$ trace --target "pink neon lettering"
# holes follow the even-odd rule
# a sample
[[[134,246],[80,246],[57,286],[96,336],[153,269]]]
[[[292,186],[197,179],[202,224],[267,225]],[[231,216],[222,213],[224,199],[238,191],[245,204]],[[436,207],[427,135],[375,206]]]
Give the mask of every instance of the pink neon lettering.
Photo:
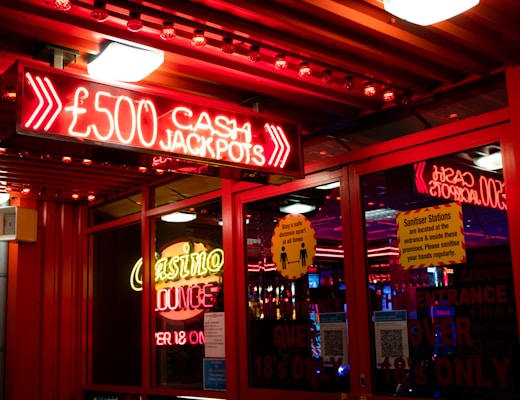
[[[189,343],[191,345],[205,345],[205,338],[204,331],[199,331],[193,330],[189,331],[181,330],[177,330],[175,331],[161,331],[155,332],[155,343],[157,346],[161,346],[184,345]]]
[[[88,137],[90,134],[90,128],[88,128],[86,132],[75,131],[75,128],[78,121],[78,115],[84,114],[88,111],[83,107],[78,106],[84,102],[82,101],[90,95],[87,89],[80,86],[76,91],[74,95],[74,104],[71,106],[65,108],[65,111],[71,111],[73,118],[68,131],[69,135],[79,137]]]
[[[121,144],[128,144],[132,143],[135,134],[136,126],[136,112],[132,101],[129,97],[125,96],[119,96],[116,102],[114,115],[116,130],[116,135],[119,140]],[[121,130],[121,119],[119,116],[121,112],[121,104],[124,100],[128,105],[128,109],[130,113],[130,119],[131,123],[128,135],[128,138],[125,139]],[[123,121],[127,121],[126,117]]]
[[[161,120],[158,116],[154,103],[148,99],[135,100],[125,95],[115,96],[104,90],[97,91],[91,100],[88,88],[80,86],[75,89],[72,104],[64,108],[72,117],[68,127],[68,134],[73,137],[88,138],[92,134],[92,140],[112,142],[128,146],[135,146],[199,157],[258,166],[268,165],[273,167],[284,168],[291,149],[284,132],[280,126],[269,124],[264,126],[270,146],[266,149],[262,143],[253,143],[253,137],[251,123],[247,121],[239,124],[236,119],[219,114],[214,116],[204,111],[196,113],[190,108],[185,106],[175,107],[169,115],[170,119]],[[57,116],[62,106],[50,82],[45,86],[28,75],[27,79],[31,85],[42,87],[34,91],[39,101],[37,107],[25,124],[28,127],[36,121],[36,127],[43,123],[56,99],[57,108],[46,126],[50,125]],[[267,163],[266,150],[270,157]],[[47,101],[46,110],[42,109]],[[96,114],[91,116],[90,109]]]
[[[100,133],[96,124],[91,124],[90,126],[96,138],[100,140],[105,141],[110,139],[114,131],[114,119],[109,109],[101,106],[102,98],[110,98],[110,93],[102,91],[98,91],[95,96],[95,102],[94,106],[96,111],[102,114],[106,115],[109,127],[105,135],[103,135]]]
[[[157,139],[158,130],[157,117],[157,113],[154,105],[152,101],[148,100],[143,100],[139,102],[137,115],[137,119],[139,123],[137,125],[140,142],[144,147],[152,147],[155,143]],[[146,114],[151,114],[151,118],[153,126],[152,131],[151,139],[148,141],[145,139],[143,129],[143,108]]]
[[[157,291],[156,296],[156,311],[160,312],[169,311],[195,310],[205,308],[211,308],[215,303],[216,296],[219,290],[216,283],[199,284],[188,286],[173,287],[163,288]]]
[[[189,133],[186,140],[187,152],[193,155],[199,156],[201,152],[200,145],[201,141],[202,143],[202,138],[196,134],[194,133]],[[196,142],[193,146],[192,142]],[[199,147],[196,146],[199,145]]]
[[[220,131],[215,131],[217,135],[224,138],[228,138],[232,140],[237,140],[238,136],[238,130],[236,124],[236,120],[231,120],[224,116],[218,115],[220,116],[215,117],[215,125],[222,130]]]
[[[209,131],[212,136],[214,133],[213,129],[209,115],[205,112],[200,113],[200,114],[198,119],[193,130],[193,131],[197,132],[202,130],[203,131]]]

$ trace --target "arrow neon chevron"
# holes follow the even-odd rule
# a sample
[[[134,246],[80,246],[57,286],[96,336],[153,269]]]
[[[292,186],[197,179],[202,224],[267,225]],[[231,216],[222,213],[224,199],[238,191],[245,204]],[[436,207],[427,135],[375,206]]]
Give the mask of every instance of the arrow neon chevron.
[[[291,148],[291,147],[284,133],[282,128],[278,125],[276,128],[278,132],[279,136],[283,142],[285,146],[285,153],[282,158],[280,162],[280,168],[284,167],[290,152]]]
[[[38,97],[39,103],[35,110],[34,110],[32,115],[28,118],[25,124],[25,127],[28,128],[32,125],[33,122],[36,117],[40,112],[43,107],[44,103],[44,100],[40,92],[36,86],[36,83],[30,73],[26,73],[26,77],[34,92],[37,97]]]
[[[264,126],[265,129],[269,134],[274,142],[275,148],[268,162],[268,165],[282,168],[284,167],[290,152],[291,147],[281,127],[272,125],[266,123]]]
[[[38,121],[34,124],[33,129],[38,129],[41,125],[51,110],[53,105],[52,100],[41,78],[42,77],[36,76],[35,78],[48,104],[46,108],[41,115]]]
[[[52,83],[48,77],[45,77],[44,80],[47,84],[50,90],[57,105],[56,109],[54,113],[51,117],[51,118],[45,126],[44,129],[47,132],[60,113],[63,107],[62,103]]]
[[[38,129],[43,123],[47,121],[44,127],[43,126],[44,131],[48,131],[60,113],[63,107],[62,103],[50,79],[46,77],[42,79],[41,77],[37,76],[34,78],[28,71],[25,75],[33,91],[38,99],[39,103],[25,123],[26,128]],[[55,111],[48,117],[54,107]],[[42,110],[47,102],[47,107],[42,111]],[[38,116],[40,116],[36,123],[35,121]]]
[[[275,148],[268,162],[268,165],[273,165],[273,162],[278,152],[280,146],[277,135],[274,134],[272,126],[266,123],[264,126],[265,130],[268,132],[272,139],[275,145]]]

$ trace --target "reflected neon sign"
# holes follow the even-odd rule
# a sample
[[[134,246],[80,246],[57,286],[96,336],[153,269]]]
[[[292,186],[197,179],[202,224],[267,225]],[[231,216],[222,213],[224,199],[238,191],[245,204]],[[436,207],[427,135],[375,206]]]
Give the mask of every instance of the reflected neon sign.
[[[100,145],[136,148],[155,154],[257,169],[289,175],[303,176],[300,136],[296,125],[267,119],[262,116],[231,111],[226,112],[161,96],[101,84],[57,73],[46,73],[28,68],[24,68],[21,112],[18,125],[18,132],[33,135],[39,134]]]
[[[223,249],[217,248],[207,250],[202,243],[180,242],[167,247],[162,253],[161,257],[157,259],[154,266],[155,275],[155,311],[165,318],[172,320],[183,320],[191,318],[214,306],[221,288],[224,259]],[[134,291],[142,291],[142,269],[143,261],[141,257],[133,266],[130,276],[130,285]]]
[[[475,205],[503,210],[507,210],[505,187],[504,182],[494,176],[479,174],[472,171],[439,164],[433,164],[429,165],[424,161],[415,164],[415,182],[418,192],[424,194],[434,197],[442,198]]]

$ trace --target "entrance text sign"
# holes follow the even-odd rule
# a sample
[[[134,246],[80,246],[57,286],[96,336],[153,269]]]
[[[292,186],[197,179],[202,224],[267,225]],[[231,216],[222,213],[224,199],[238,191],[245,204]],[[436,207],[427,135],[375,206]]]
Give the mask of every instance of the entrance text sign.
[[[431,207],[413,210],[400,213],[396,215],[398,242],[400,253],[400,264],[403,269],[420,268],[431,266],[441,266],[466,262],[466,256],[461,203],[451,203]]]
[[[17,131],[24,134],[101,145],[135,149],[154,154],[260,171],[298,177],[303,177],[303,165],[299,129],[297,125],[273,120],[246,110],[240,112],[223,110],[185,101],[187,96],[180,93],[170,97],[155,94],[137,86],[130,89],[107,85],[59,72],[39,70],[23,66],[20,73],[23,84],[21,90],[21,105],[17,120]]]

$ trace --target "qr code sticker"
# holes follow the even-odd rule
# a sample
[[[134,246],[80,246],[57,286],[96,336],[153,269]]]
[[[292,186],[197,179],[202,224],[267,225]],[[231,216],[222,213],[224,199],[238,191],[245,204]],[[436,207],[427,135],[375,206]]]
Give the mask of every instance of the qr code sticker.
[[[402,329],[380,329],[380,348],[382,357],[394,358],[399,357],[403,357],[404,352],[403,345]]]
[[[344,357],[344,330],[340,329],[322,329],[321,336],[322,352],[322,356],[327,358],[332,357]]]

